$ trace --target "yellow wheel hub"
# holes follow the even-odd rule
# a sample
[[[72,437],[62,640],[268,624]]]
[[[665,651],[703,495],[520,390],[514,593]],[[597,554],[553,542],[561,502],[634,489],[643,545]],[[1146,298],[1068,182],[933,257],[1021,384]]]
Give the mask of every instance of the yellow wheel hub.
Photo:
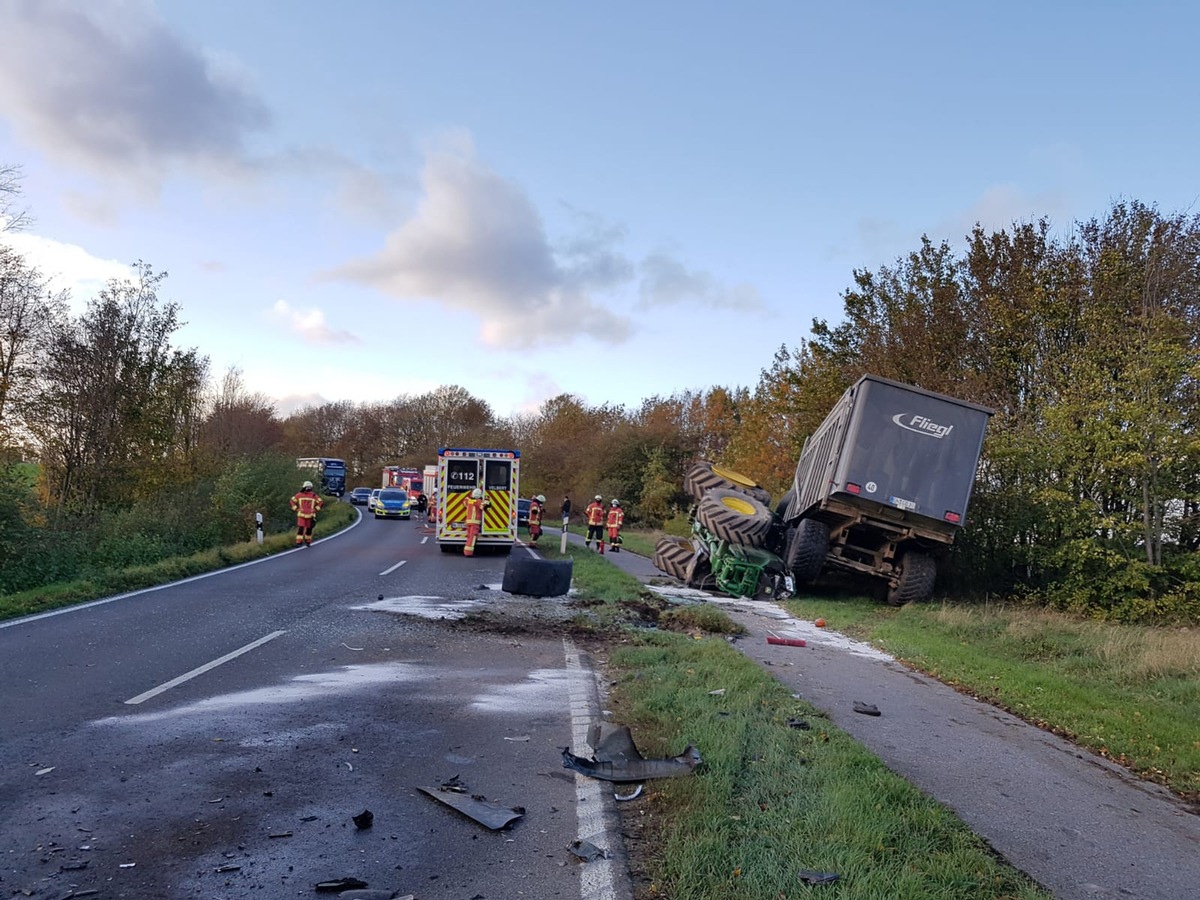
[[[723,506],[742,515],[749,516],[754,514],[756,510],[753,504],[748,500],[744,500],[733,497],[722,497],[720,501]]]
[[[726,480],[744,487],[758,487],[757,482],[735,471],[714,465],[710,470],[716,475]]]

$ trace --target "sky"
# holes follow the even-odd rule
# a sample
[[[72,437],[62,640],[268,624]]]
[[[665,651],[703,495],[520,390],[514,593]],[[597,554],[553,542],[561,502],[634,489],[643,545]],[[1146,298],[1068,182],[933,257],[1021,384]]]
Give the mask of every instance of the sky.
[[[70,295],[75,312],[139,259],[169,274],[159,296],[182,307],[175,343],[209,356],[214,380],[236,368],[248,389],[273,399],[282,414],[325,401],[378,402],[459,384],[503,416],[531,412],[556,394],[635,408],[646,398],[717,386],[753,388],[780,345],[798,346],[817,317],[836,324],[855,269],[876,270],[919,246],[922,234],[959,248],[975,222],[994,230],[1046,216],[1063,233],[1123,199],[1194,212],[1198,195],[1200,6],[1171,2],[858,2],[635,2],[324,0],[0,0],[0,166],[19,166],[30,226],[1,236]]]

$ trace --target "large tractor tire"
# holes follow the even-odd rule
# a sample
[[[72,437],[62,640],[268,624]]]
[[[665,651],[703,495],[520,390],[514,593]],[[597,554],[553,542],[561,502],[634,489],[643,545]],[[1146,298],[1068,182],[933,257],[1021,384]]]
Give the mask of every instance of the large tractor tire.
[[[710,489],[699,502],[696,511],[696,518],[713,536],[733,543],[756,547],[762,546],[771,528],[773,521],[772,513],[764,504],[741,491],[722,489]]]
[[[827,524],[816,519],[802,519],[791,532],[786,551],[784,562],[797,583],[809,583],[816,579],[824,566],[830,544],[830,532]]]
[[[898,582],[894,588],[890,587],[886,596],[886,602],[892,606],[900,606],[910,602],[921,602],[929,599],[932,595],[936,578],[936,562],[930,555],[920,552],[910,551],[901,555],[899,561],[900,572]]]
[[[664,537],[657,542],[653,558],[653,564],[661,571],[686,583],[690,566],[694,562],[695,553],[691,543],[688,539],[680,537]]]
[[[546,560],[523,554],[509,557],[506,564],[501,587],[503,591],[512,594],[536,597],[551,597],[565,595],[569,592],[573,569],[573,560]]]
[[[765,506],[770,504],[770,494],[754,480],[740,473],[705,461],[694,464],[688,471],[683,482],[684,491],[694,500],[700,501],[709,490],[718,489],[738,491],[753,497]]]

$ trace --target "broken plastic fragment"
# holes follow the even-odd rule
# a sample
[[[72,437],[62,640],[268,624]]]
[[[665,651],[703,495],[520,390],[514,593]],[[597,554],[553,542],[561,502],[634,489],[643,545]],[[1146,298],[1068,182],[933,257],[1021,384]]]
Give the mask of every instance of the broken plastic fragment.
[[[811,727],[809,723],[805,720],[797,718],[788,718],[786,723],[788,727],[800,730],[810,730]]]
[[[574,855],[585,862],[591,862],[597,859],[607,859],[610,855],[607,851],[599,847],[588,841],[580,840],[576,840],[568,847]]]
[[[357,829],[369,829],[373,824],[373,814],[369,809],[365,809],[363,812],[352,817],[352,819]]]
[[[455,787],[448,789],[441,789],[422,787],[417,788],[432,798],[450,807],[492,830],[499,830],[524,815],[526,810],[522,807],[505,807],[500,804],[486,800],[481,796],[466,797],[462,792],[463,788],[458,783],[455,775]]]
[[[593,757],[589,760],[571,753],[569,748],[562,748],[563,766],[591,777],[616,783],[633,783],[655,778],[691,775],[702,761],[699,751],[691,744],[678,756],[666,759],[644,759],[636,748],[628,727],[595,722],[589,729],[588,742],[593,749]]]
[[[318,892],[337,893],[348,890],[359,889],[368,887],[368,883],[352,876],[344,878],[320,882],[314,885],[314,889]]]
[[[840,876],[836,873],[801,870],[798,874],[799,879],[806,884],[817,885],[830,884],[837,881]]]
[[[853,705],[853,712],[871,716],[880,716],[881,713],[877,706],[859,701],[855,701]]]
[[[56,767],[51,766],[51,767],[42,768],[35,773],[36,776],[40,776],[48,774],[53,771]]]

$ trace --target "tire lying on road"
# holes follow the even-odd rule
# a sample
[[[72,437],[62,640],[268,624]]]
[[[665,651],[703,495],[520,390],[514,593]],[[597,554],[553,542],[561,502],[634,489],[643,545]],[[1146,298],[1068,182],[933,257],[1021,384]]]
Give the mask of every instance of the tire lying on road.
[[[699,502],[695,515],[700,524],[718,539],[754,547],[760,547],[771,528],[773,520],[771,512],[763,503],[740,491],[723,489],[709,489]]]
[[[736,471],[715,465],[706,461],[702,461],[695,464],[688,470],[683,483],[684,490],[693,500],[700,501],[709,490],[718,489],[738,491],[754,498],[764,505],[770,504],[770,494],[753,479]]]
[[[565,595],[569,592],[573,569],[573,560],[546,560],[522,555],[510,556],[506,564],[501,589],[507,593],[535,597],[548,597]]]
[[[660,570],[686,583],[688,579],[689,568],[694,562],[695,553],[690,540],[681,537],[669,536],[661,539],[657,542],[653,558],[653,564]]]

